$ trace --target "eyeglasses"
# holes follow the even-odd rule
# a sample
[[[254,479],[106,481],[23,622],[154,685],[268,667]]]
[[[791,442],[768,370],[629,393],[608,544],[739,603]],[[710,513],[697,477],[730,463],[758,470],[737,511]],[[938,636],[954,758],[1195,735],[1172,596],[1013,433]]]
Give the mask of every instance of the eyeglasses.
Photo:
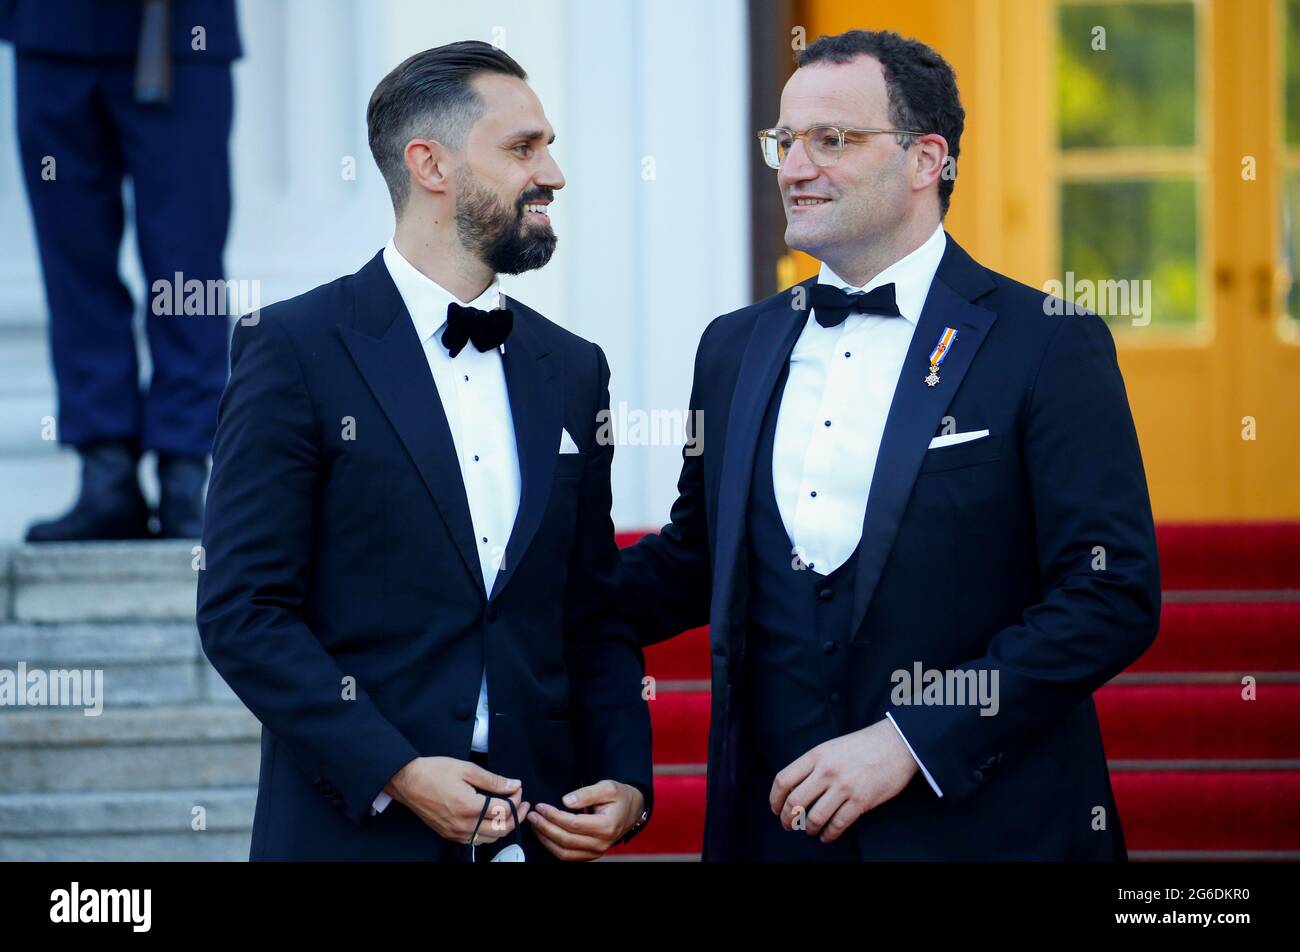
[[[764,161],[772,169],[779,171],[797,139],[805,139],[805,148],[811,161],[818,167],[827,167],[837,162],[844,150],[847,135],[887,134],[917,136],[922,136],[928,133],[904,130],[842,127],[827,125],[812,127],[800,134],[780,127],[762,130],[757,133]]]

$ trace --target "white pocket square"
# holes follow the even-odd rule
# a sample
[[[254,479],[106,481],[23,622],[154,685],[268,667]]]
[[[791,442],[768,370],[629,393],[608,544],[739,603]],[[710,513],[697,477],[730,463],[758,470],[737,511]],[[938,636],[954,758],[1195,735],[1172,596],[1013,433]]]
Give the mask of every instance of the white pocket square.
[[[934,437],[929,444],[929,449],[944,447],[985,437],[989,435],[989,429],[982,430],[947,434]]]
[[[580,452],[576,444],[571,437],[567,430],[562,428],[562,434],[558,454],[577,454]]]

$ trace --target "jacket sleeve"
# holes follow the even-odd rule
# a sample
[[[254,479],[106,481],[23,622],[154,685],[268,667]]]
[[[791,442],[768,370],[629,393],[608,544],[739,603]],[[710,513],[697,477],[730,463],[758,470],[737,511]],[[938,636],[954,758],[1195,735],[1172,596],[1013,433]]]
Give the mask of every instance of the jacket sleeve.
[[[688,408],[688,438],[683,450],[683,463],[678,482],[678,497],[671,509],[670,520],[657,535],[648,535],[622,551],[619,608],[645,647],[707,623],[712,589],[712,569],[706,506],[704,456],[710,435],[718,439],[723,421],[705,421],[699,394],[707,381],[706,356],[710,327],[702,337],[696,355],[692,392]]]
[[[204,651],[213,665],[251,712],[287,748],[306,775],[358,826],[368,817],[371,803],[394,773],[419,754],[358,686],[352,699],[342,671],[303,620],[313,548],[320,543],[315,522],[316,499],[320,486],[321,450],[312,402],[291,340],[266,311],[255,324],[237,324],[232,346],[231,376],[219,410],[203,535],[205,568],[198,574],[197,623]]]
[[[619,557],[612,519],[611,468],[614,448],[611,440],[602,440],[599,427],[586,456],[574,544],[564,592],[565,658],[570,677],[571,701],[580,765],[585,783],[609,779],[632,785],[642,792],[647,812],[653,809],[651,726],[647,703],[642,696],[643,657],[634,633],[616,611],[617,590],[615,586]],[[609,408],[609,369],[603,352],[593,344],[597,398],[592,407],[592,420]],[[625,837],[623,843],[637,834],[637,830]]]
[[[947,797],[957,799],[975,790],[992,767],[1045,726],[1063,717],[1150,647],[1159,625],[1160,587],[1154,526],[1139,446],[1110,332],[1100,317],[1086,314],[1061,318],[1048,342],[1029,395],[1020,439],[1034,522],[1042,600],[1026,609],[1020,623],[1001,630],[990,639],[985,654],[962,665],[961,670],[986,670],[996,685],[997,713],[987,717],[974,705],[894,707],[890,715]]]

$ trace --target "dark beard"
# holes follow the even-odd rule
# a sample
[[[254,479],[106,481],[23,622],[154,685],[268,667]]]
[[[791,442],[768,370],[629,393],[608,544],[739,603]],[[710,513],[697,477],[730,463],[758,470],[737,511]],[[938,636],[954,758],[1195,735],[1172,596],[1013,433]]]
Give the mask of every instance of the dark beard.
[[[477,255],[494,273],[514,275],[543,267],[553,255],[558,239],[549,225],[540,230],[525,223],[524,205],[530,202],[553,198],[553,192],[548,189],[532,189],[520,196],[513,208],[500,203],[493,194],[481,186],[466,172],[463,188],[457,194],[455,221],[459,239],[466,248]]]

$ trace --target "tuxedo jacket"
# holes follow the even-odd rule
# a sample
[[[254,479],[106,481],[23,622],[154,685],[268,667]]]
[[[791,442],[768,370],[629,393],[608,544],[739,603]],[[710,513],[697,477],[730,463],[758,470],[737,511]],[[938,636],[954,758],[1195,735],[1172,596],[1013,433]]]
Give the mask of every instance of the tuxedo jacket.
[[[879,450],[857,554],[845,702],[851,730],[866,727],[890,713],[944,795],[938,797],[919,771],[901,795],[862,816],[850,829],[863,859],[1112,859],[1125,853],[1091,694],[1146,650],[1158,628],[1160,593],[1154,528],[1139,448],[1112,339],[1104,321],[1090,313],[1058,317],[1046,312],[1047,295],[980,266],[949,237],[895,388]],[[736,857],[736,785],[744,734],[747,567],[745,518],[753,470],[759,430],[792,338],[807,320],[806,297],[813,280],[712,321],[697,347],[690,419],[701,419],[703,452],[685,458],[669,525],[623,552],[622,605],[645,645],[705,623],[710,625],[712,698],[703,858]],[[998,675],[998,714],[982,717],[978,705],[894,704],[895,672],[913,672],[918,661],[928,670],[975,669]],[[933,387],[926,384],[930,354],[946,327],[959,331]],[[953,430],[989,435],[930,448],[932,438]]]
[[[522,497],[491,598],[485,592],[468,503],[450,430],[419,337],[380,253],[358,272],[240,320],[232,340],[230,381],[221,403],[206,510],[197,620],[205,655],[263,725],[259,786],[251,849],[252,859],[439,859],[456,853],[399,802],[371,817],[371,803],[394,773],[418,755],[468,759],[482,672],[486,669],[490,703],[489,770],[521,781],[524,800],[557,804],[565,791],[609,778],[639,787],[651,804],[650,727],[641,689],[643,662],[634,635],[610,610],[618,555],[610,515],[611,444],[597,440],[597,414],[608,406],[608,367],[600,348],[565,331],[517,301],[508,300],[516,319],[502,358],[519,454]],[[560,455],[562,428],[580,451]],[[528,857],[546,858],[536,840],[523,844]]]

